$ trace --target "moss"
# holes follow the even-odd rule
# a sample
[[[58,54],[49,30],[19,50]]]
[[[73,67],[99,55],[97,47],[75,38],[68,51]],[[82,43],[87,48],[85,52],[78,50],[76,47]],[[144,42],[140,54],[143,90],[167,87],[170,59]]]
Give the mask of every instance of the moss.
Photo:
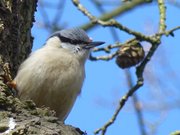
[[[4,90],[0,92],[0,109],[1,107],[0,116],[0,123],[2,123],[0,126],[0,132],[2,133],[8,129],[7,119],[8,121],[10,117],[14,119],[16,124],[16,127],[8,134],[14,135],[18,135],[29,134],[27,135],[36,134],[43,134],[50,135],[55,134],[60,135],[80,135],[84,133],[82,131],[80,132],[71,126],[64,125],[64,123],[60,121],[59,121],[57,117],[55,117],[55,112],[46,107],[42,108],[37,108],[34,102],[30,100],[26,101],[21,101],[16,97],[15,97],[11,94],[6,94],[5,90]]]

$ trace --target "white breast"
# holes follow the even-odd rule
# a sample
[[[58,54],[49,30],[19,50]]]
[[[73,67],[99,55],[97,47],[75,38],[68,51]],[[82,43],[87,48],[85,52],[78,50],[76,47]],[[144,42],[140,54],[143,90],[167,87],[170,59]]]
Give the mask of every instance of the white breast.
[[[83,82],[85,76],[84,69],[84,64],[80,63],[73,54],[71,54],[61,48],[56,48],[48,46],[42,48],[31,54],[29,58],[21,65],[17,75],[14,80],[17,84],[17,88],[19,92],[20,99],[31,99],[39,106],[43,105],[55,110],[60,119],[63,120],[66,118],[74,103],[77,96],[80,92]]]

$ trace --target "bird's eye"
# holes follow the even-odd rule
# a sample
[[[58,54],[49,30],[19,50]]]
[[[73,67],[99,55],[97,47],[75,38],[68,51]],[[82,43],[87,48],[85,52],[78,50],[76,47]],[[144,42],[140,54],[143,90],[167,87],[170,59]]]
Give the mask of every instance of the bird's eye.
[[[76,47],[76,49],[78,52],[82,50],[81,49],[80,47]]]
[[[82,50],[82,48],[78,46],[75,47],[75,52],[78,53]]]

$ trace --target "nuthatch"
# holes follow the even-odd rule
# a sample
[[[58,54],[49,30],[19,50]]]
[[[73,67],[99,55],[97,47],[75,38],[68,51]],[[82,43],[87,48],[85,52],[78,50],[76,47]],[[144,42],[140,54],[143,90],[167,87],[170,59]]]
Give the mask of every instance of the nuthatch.
[[[23,100],[30,99],[34,101],[38,106],[46,106],[56,111],[56,113],[60,120],[64,121],[68,115],[77,97],[81,90],[85,76],[85,71],[84,66],[87,59],[89,55],[91,48],[102,44],[105,42],[93,42],[82,29],[76,28],[72,28],[74,29],[69,29],[63,30],[56,32],[49,37],[44,46],[40,49],[34,52],[21,64],[17,74],[13,81],[16,85],[16,88],[18,92],[18,96]]]

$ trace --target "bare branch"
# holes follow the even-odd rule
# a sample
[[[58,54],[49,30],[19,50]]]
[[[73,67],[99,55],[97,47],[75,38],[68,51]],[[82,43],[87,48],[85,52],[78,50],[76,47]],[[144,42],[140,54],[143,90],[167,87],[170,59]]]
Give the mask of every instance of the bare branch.
[[[115,20],[113,19],[109,19],[108,21],[104,21],[97,18],[90,13],[84,6],[80,4],[79,0],[72,0],[75,6],[85,15],[90,19],[92,23],[97,24],[99,24],[103,26],[108,26],[118,28],[120,30],[122,30],[128,33],[129,34],[133,35],[139,39],[139,40],[143,40],[142,39],[152,43],[155,42],[154,38],[150,37],[151,36],[146,36],[143,34],[142,34],[139,32],[134,31],[124,26]]]
[[[115,52],[107,56],[101,56],[93,57],[92,54],[90,55],[89,59],[93,61],[99,60],[103,60],[108,61],[114,58],[117,54],[117,52]]]
[[[129,90],[125,96],[123,96],[119,102],[117,109],[111,119],[103,126],[95,131],[94,133],[97,134],[101,131],[101,134],[104,135],[108,127],[115,122],[116,119],[118,114],[119,114],[120,111],[123,107],[130,96],[132,96],[133,93],[143,85],[143,81],[142,80],[138,80],[136,85]]]
[[[97,19],[101,20],[106,21],[112,18],[122,15],[123,13],[127,13],[126,12],[136,8],[144,4],[146,4],[152,1],[153,0],[133,0],[133,1],[126,3],[121,6],[120,6],[112,11],[108,13],[104,14]],[[95,26],[96,24],[89,22],[91,23],[84,24],[82,27],[84,30],[89,30]],[[79,0],[73,0],[74,4],[78,4],[79,2]]]
[[[125,42],[126,43],[119,44],[121,43],[116,43],[113,45],[109,45],[105,47],[99,48],[95,48],[94,47],[93,52],[105,51],[103,52],[110,53],[111,51],[111,49],[118,48],[119,48],[124,45],[127,44],[134,42],[139,42],[136,38],[132,38],[134,39],[131,39]],[[107,61],[112,59],[118,54],[118,50],[115,50],[117,51],[107,56],[97,56],[95,57],[91,55],[93,54],[91,54],[89,59],[93,61],[98,60],[103,60]]]
[[[139,103],[139,101],[138,97],[136,93],[134,93],[132,97],[133,103],[134,108],[137,116],[137,121],[138,121],[141,134],[142,135],[147,135],[147,133],[145,127],[144,118],[142,113],[142,109]],[[132,87],[133,87],[133,81],[132,76],[130,70],[125,70],[127,80],[129,89]]]
[[[142,111],[142,108],[140,107],[138,95],[135,93],[134,93],[132,97],[133,101],[133,103],[137,117],[137,121],[138,121],[141,134],[142,135],[147,135],[146,129],[145,126],[144,119]]]
[[[174,36],[174,31],[179,30],[180,28],[180,26],[178,26],[174,28],[168,31],[167,31],[163,33],[167,36],[172,35],[170,36]]]
[[[164,32],[166,30],[166,26],[165,22],[166,18],[166,8],[164,2],[164,0],[158,0],[158,4],[160,16],[159,25],[159,32]]]
[[[125,44],[121,44],[118,42],[112,45],[109,45],[105,47],[99,48],[95,48],[94,47],[93,52],[105,51],[103,52],[110,53],[111,49],[116,48],[118,48],[122,46],[123,45]]]

